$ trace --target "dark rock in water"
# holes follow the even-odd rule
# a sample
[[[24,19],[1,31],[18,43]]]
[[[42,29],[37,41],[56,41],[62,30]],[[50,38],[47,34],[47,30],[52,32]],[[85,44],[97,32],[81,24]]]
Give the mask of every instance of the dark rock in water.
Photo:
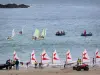
[[[14,3],[12,4],[4,4],[6,5],[0,4],[0,8],[26,8],[31,7],[29,5],[21,4],[18,5]]]
[[[27,5],[22,4],[18,5],[20,8],[28,8],[30,6]]]

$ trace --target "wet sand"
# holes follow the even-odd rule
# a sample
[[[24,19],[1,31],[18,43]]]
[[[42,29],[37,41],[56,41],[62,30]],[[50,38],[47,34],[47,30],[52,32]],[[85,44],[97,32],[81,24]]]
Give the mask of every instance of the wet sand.
[[[26,69],[26,68],[18,70],[0,70],[0,75],[100,75],[100,67],[91,67],[89,71],[83,71],[85,70],[79,71],[74,70],[71,68],[65,68],[67,69],[59,68],[46,68],[40,69],[36,68],[38,69],[30,68]]]

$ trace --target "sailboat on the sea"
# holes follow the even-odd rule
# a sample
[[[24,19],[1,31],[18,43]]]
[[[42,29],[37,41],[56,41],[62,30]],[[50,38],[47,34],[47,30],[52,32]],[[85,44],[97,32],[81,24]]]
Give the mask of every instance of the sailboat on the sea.
[[[35,29],[35,31],[32,37],[32,40],[39,40],[40,33],[39,29]]]
[[[12,31],[12,35],[10,37],[9,35],[7,39],[9,40],[13,39],[13,38],[15,35],[15,30],[13,29]]]
[[[20,33],[22,36],[23,32],[23,27],[21,31],[19,31],[19,35]]]
[[[40,39],[44,39],[46,35],[46,29],[43,29],[39,37]]]
[[[35,29],[35,31],[32,37],[33,40],[43,40],[45,38],[46,34],[46,29],[43,29],[41,33],[40,33],[39,29]]]

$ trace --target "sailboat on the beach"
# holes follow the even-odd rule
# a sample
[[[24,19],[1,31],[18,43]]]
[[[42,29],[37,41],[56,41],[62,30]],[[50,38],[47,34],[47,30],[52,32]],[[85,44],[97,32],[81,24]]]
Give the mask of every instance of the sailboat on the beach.
[[[32,40],[39,40],[40,33],[39,29],[35,29],[35,31],[32,37]]]
[[[43,29],[39,37],[40,39],[44,39],[46,35],[46,29]]]
[[[16,51],[14,51],[13,56],[13,60],[17,61],[16,60],[18,59],[19,60],[18,56],[17,55]]]
[[[56,51],[56,49],[53,53],[52,58],[52,64],[61,64],[60,58],[59,57]]]
[[[51,61],[50,57],[48,55],[44,49],[41,55],[41,63],[46,64],[50,63]]]
[[[85,63],[89,63],[90,62],[90,58],[89,57],[86,49],[85,49],[82,54],[82,62]]]
[[[76,61],[72,61],[72,57],[69,49],[66,54],[66,65],[70,65],[76,63]]]
[[[31,64],[35,64],[35,62],[37,62],[35,55],[34,49],[31,54]]]
[[[98,49],[97,49],[95,53],[96,62],[99,62],[100,60],[100,53]]]
[[[72,57],[69,49],[66,54],[66,63],[68,63],[72,62]]]

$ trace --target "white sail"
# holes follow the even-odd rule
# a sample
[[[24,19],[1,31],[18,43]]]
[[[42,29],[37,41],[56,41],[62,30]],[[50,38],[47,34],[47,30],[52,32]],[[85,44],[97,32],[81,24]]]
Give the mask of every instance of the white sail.
[[[13,28],[12,32],[12,36],[10,37],[14,37],[15,35],[15,30]]]
[[[22,29],[22,34],[23,32],[23,27]]]
[[[88,62],[90,62],[90,58],[89,57],[86,49],[85,49],[82,54],[82,61],[83,63]]]
[[[47,63],[51,62],[51,60],[49,56],[48,55],[44,49],[41,56],[41,62],[44,64],[49,64]]]
[[[66,63],[71,63],[72,61],[72,57],[69,49],[66,54]]]
[[[33,35],[35,37],[39,38],[40,34],[39,29],[35,29],[35,31]]]
[[[34,49],[31,54],[31,64],[35,64],[35,62],[37,62],[35,55]]]
[[[16,51],[14,51],[13,56],[13,60],[17,61],[16,60],[18,59],[19,60],[18,56],[17,55]]]
[[[59,57],[56,51],[56,49],[53,53],[52,60],[52,64],[60,64],[61,62]]]
[[[98,49],[97,49],[95,53],[96,57],[96,62],[99,62],[100,60],[100,53]]]
[[[41,35],[41,37],[45,37],[46,35],[46,29],[43,29]]]

